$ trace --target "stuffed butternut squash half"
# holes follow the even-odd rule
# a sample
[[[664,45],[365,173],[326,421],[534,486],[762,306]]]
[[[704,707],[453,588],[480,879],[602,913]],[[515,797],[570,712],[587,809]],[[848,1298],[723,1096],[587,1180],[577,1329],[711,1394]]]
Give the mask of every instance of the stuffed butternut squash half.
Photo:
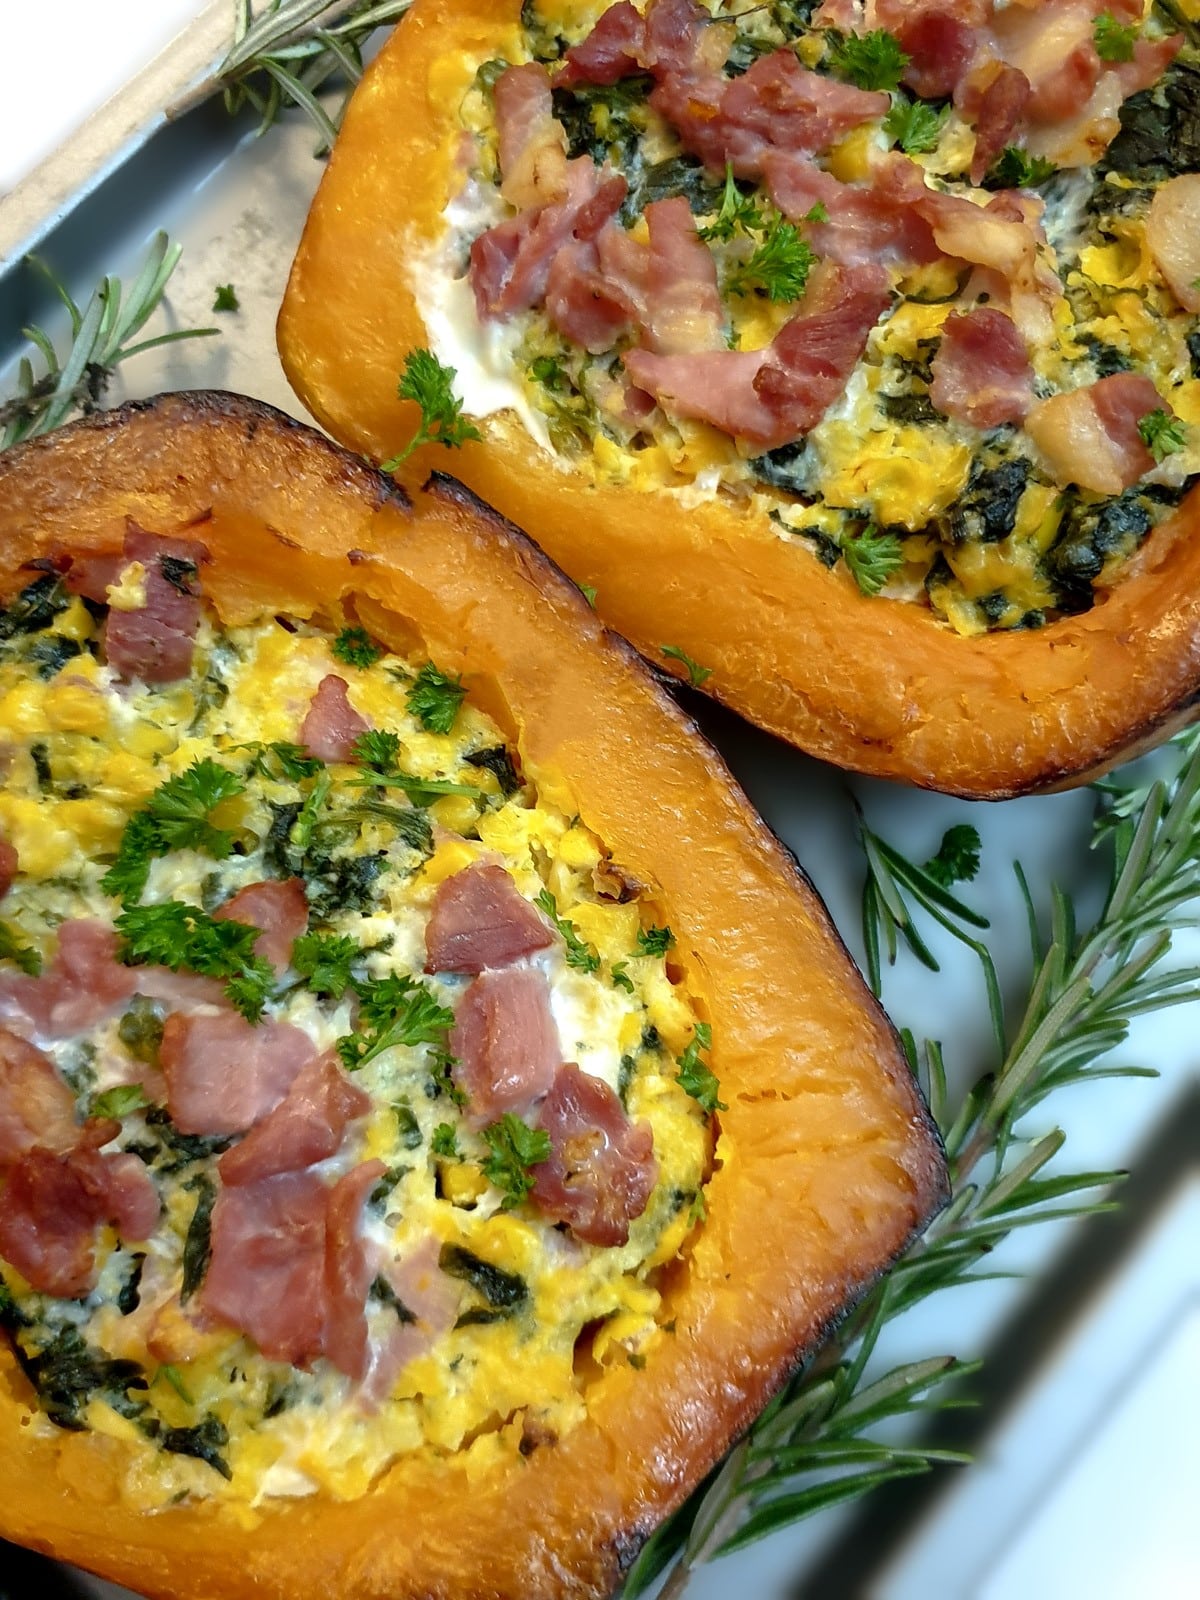
[[[475,430],[454,469],[482,496],[529,531],[645,655],[805,750],[845,766],[966,795],[995,797],[1080,781],[1190,718],[1198,684],[1200,400],[1200,74],[1195,1],[986,0],[970,5],[881,0],[733,5],[720,0],[418,0],[357,90],[301,243],[278,326],[283,363],[300,397],[337,437],[385,463],[404,449],[430,396],[410,353],[426,349],[449,370]],[[438,455],[436,426],[417,455],[421,471]]]
[[[535,548],[452,480],[435,480],[414,509],[389,480],[282,415],[232,395],[177,395],[94,418],[0,457],[0,731],[6,771],[0,814],[0,1535],[86,1566],[154,1597],[548,1597],[608,1595],[650,1531],[688,1493],[801,1358],[943,1201],[944,1163],[892,1031],[860,980],[809,886],[671,699]]]

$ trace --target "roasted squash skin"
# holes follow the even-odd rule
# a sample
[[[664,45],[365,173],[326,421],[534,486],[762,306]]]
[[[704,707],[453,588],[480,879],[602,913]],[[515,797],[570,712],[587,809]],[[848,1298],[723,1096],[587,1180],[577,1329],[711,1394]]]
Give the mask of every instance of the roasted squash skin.
[[[945,1200],[945,1163],[891,1028],[859,977],[807,881],[746,802],[725,768],[623,641],[608,633],[576,591],[526,539],[451,480],[435,480],[413,509],[389,481],[308,429],[257,403],[222,394],[181,394],[99,415],[0,457],[0,532],[6,596],[27,580],[26,564],[53,551],[118,548],[127,515],[155,531],[191,526],[212,552],[204,587],[227,623],[278,610],[339,618],[347,605],[385,643],[423,646],[501,719],[542,790],[595,829],[669,916],[689,983],[713,1022],[712,1062],[725,1100],[705,1222],[665,1290],[674,1327],[652,1344],[645,1369],[608,1369],[588,1390],[588,1417],[563,1438],[470,1483],[460,1462],[406,1457],[358,1502],[278,1501],[251,1515],[204,1503],[142,1516],[120,1502],[120,1443],[97,1434],[30,1428],[33,1396],[7,1348],[0,1351],[0,1535],[83,1565],[152,1596],[271,1600],[336,1595],[345,1600],[517,1600],[608,1595],[650,1531],[685,1496],[801,1358]]]
[[[1150,538],[1119,583],[1088,612],[1038,629],[959,638],[918,605],[862,596],[843,564],[829,571],[803,543],[779,539],[768,521],[709,500],[690,508],[666,491],[598,487],[541,452],[510,412],[483,423],[484,442],[464,447],[453,471],[528,532],[578,582],[595,588],[599,612],[656,663],[681,676],[684,668],[660,655],[663,643],[678,646],[712,673],[702,687],[755,723],[821,758],[853,769],[969,797],[997,798],[1083,782],[1192,720],[1200,684],[1200,496],[1194,492]],[[418,0],[357,89],[305,229],[278,324],[284,369],[306,406],[338,439],[380,461],[397,453],[416,427],[415,407],[396,398],[396,381],[407,351],[430,342],[405,277],[405,257],[440,234],[443,207],[461,182],[445,152],[457,104],[449,63],[465,52],[477,59],[499,54],[520,14],[520,0]],[[414,457],[415,471],[426,471],[443,452],[429,448]]]

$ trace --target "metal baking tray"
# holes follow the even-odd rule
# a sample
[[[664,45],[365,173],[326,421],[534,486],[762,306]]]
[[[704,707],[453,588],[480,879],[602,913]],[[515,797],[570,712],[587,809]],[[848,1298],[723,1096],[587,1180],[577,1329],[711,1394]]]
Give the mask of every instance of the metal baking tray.
[[[939,1441],[973,1449],[978,1463],[891,1487],[861,1505],[824,1514],[696,1573],[688,1600],[715,1600],[737,1590],[758,1600],[875,1596],[882,1600],[1036,1600],[1042,1596],[1200,1593],[1200,1538],[1184,1493],[1200,1479],[1200,1251],[1200,1098],[1194,1009],[1146,1019],[1121,1055],[1157,1067],[1158,1081],[1104,1081],[1055,1100],[1073,1170],[1127,1167],[1133,1173],[1119,1217],[1016,1233],[994,1256],[998,1279],[940,1297],[888,1328],[875,1358],[879,1367],[940,1353],[987,1358],[973,1389],[981,1408],[936,1423]],[[151,350],[121,369],[106,402],[182,387],[235,388],[303,417],[275,356],[274,319],[306,210],[321,173],[311,126],[296,112],[261,137],[227,117],[218,99],[168,117],[225,51],[230,10],[215,0],[178,42],[0,204],[0,397],[12,391],[22,325],[34,321],[61,336],[66,320],[45,281],[21,259],[33,247],[82,300],[104,273],[131,276],[158,228],[184,245],[164,314],[149,330],[218,324],[220,336]],[[931,853],[949,824],[970,819],[984,838],[984,868],[970,899],[989,910],[1002,987],[1019,998],[1027,977],[1026,921],[1009,864],[1019,855],[1036,895],[1055,880],[1090,905],[1100,885],[1087,845],[1091,800],[1087,792],[976,806],[842,774],[817,764],[696,697],[680,692],[770,823],[808,868],[852,951],[862,960],[859,914],[862,871],[851,794],[874,826],[918,860]],[[944,968],[938,978],[908,962],[883,990],[896,1021],[940,1040],[960,1082],[968,1082],[985,1056],[988,1027],[980,972],[958,946],[937,946]],[[0,1545],[0,1600],[121,1594],[110,1585]],[[234,282],[239,312],[213,316],[214,286]],[[1180,939],[1180,959],[1197,959],[1200,938]]]

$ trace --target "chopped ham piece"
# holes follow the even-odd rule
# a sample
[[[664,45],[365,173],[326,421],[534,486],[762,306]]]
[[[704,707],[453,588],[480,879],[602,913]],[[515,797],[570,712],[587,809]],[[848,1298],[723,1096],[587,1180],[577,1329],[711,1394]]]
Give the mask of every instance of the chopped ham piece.
[[[547,314],[552,325],[573,342],[596,355],[610,349],[630,327],[628,312],[613,294],[610,281],[600,269],[597,245],[592,241],[571,240],[558,251],[551,263],[547,279],[545,298]],[[602,238],[610,231],[623,232],[610,224],[602,234]]]
[[[566,52],[565,64],[555,79],[555,87],[572,88],[580,85],[611,86],[624,77],[641,70],[641,59],[646,49],[646,31],[644,19],[628,0],[621,0],[603,13],[588,36]]]
[[[754,352],[724,351],[665,357],[634,349],[625,356],[625,369],[635,384],[658,397],[670,413],[705,421],[766,451],[810,432],[842,390],[864,349],[870,332],[891,298],[887,275],[880,266],[852,267],[835,267],[815,278],[797,313],[765,349]]]
[[[879,0],[877,25],[885,28],[894,35],[909,60],[903,75],[903,83],[921,98],[950,98],[966,74],[977,50],[977,27],[986,14],[986,0],[909,0]]]
[[[616,1094],[602,1081],[583,1073],[575,1064],[562,1066],[538,1118],[550,1138],[551,1156],[532,1169],[535,1180],[531,1198],[546,1215],[566,1223],[579,1240],[609,1248],[627,1243],[630,1223],[643,1213],[658,1176],[658,1164],[653,1154],[653,1134],[648,1124],[630,1122]]]
[[[427,972],[481,973],[485,968],[502,968],[553,943],[554,934],[540,914],[521,894],[508,872],[494,864],[476,863],[443,881],[436,891],[426,932]]]
[[[944,323],[941,343],[932,363],[933,380],[929,398],[938,411],[983,430],[1023,420],[1033,403],[1033,372],[1024,341],[1009,316],[989,308],[977,308],[965,314],[952,314]]]
[[[877,169],[870,183],[844,184],[806,158],[771,152],[764,161],[764,177],[773,201],[784,214],[796,222],[804,221],[815,205],[823,207],[829,220],[808,224],[806,234],[818,256],[852,268],[873,263],[899,267],[923,266],[941,258],[929,220],[912,204],[912,184],[897,185],[890,168]]]
[[[388,1306],[380,1314],[387,1331],[372,1340],[371,1363],[362,1388],[362,1399],[369,1408],[387,1400],[401,1371],[454,1324],[461,1295],[460,1286],[438,1268],[439,1245],[430,1238],[409,1255],[382,1267],[381,1275],[396,1295],[404,1313]]]
[[[960,93],[960,108],[975,128],[976,140],[969,174],[973,183],[980,183],[1006,146],[1012,142],[1026,110],[1030,94],[1030,84],[1023,73],[1005,63],[993,60],[984,62],[964,80]]]
[[[533,62],[507,68],[495,82],[494,97],[503,198],[520,210],[561,200],[566,193],[566,133],[553,113],[550,78],[544,65]]]
[[[301,1170],[337,1153],[349,1121],[370,1111],[371,1098],[349,1081],[333,1054],[328,1052],[310,1060],[296,1076],[283,1099],[239,1143],[221,1156],[218,1165],[223,1182],[231,1186],[251,1183],[285,1172]]]
[[[743,76],[727,79],[717,72],[661,77],[649,101],[675,128],[686,150],[699,157],[713,175],[723,174],[728,163],[740,178],[761,177],[764,157],[770,151],[821,154],[853,128],[884,116],[890,103],[888,95],[865,91],[802,67],[793,51],[781,50],[758,59]]]
[[[308,922],[308,905],[302,881],[296,877],[284,880],[268,880],[246,886],[234,895],[214,913],[214,920],[231,920],[259,928],[262,932],[254,945],[255,954],[268,962],[279,976],[289,965],[293,942],[306,931]]]
[[[5,1028],[0,1028],[0,1168],[14,1161],[36,1145],[60,1154],[75,1145],[78,1135],[73,1094],[47,1055]]]
[[[0,833],[0,899],[7,894],[18,871],[19,863],[16,848],[4,835]]]
[[[46,1038],[68,1037],[104,1019],[135,992],[140,983],[138,973],[116,961],[117,939],[112,927],[96,919],[84,918],[63,922],[58,931],[58,947],[52,962],[39,977],[4,973],[0,978],[0,1016],[19,1027],[24,1019]]]
[[[323,1341],[323,1354],[342,1372],[359,1382],[366,1376],[369,1356],[365,1310],[368,1289],[373,1278],[373,1256],[361,1234],[361,1212],[372,1189],[387,1169],[382,1161],[372,1160],[352,1168],[333,1187],[328,1198],[325,1269],[327,1304],[327,1318]]]
[[[285,1096],[295,1079],[316,1054],[314,1043],[305,1031],[284,1022],[264,1021],[254,1027],[233,1011],[186,1017],[175,1014],[166,1019],[159,1057],[168,1088],[168,1110],[177,1128],[185,1134],[222,1135],[243,1132],[274,1109]]]
[[[1138,421],[1156,410],[1170,410],[1148,378],[1134,373],[1119,373],[1088,386],[1036,403],[1024,425],[1043,456],[1056,483],[1063,486],[1073,484],[1099,494],[1114,495],[1133,485],[1154,466],[1154,458],[1138,431]]]
[[[210,552],[198,541],[165,537],[149,533],[129,521],[117,575],[134,561],[143,565],[144,604],[133,609],[111,608],[104,629],[104,648],[107,661],[121,677],[156,684],[176,681],[190,674],[194,640],[201,613],[195,574]],[[81,570],[75,585],[84,594],[104,573],[99,565]],[[107,591],[90,598],[105,599]]]
[[[29,1150],[11,1166],[0,1192],[0,1255],[21,1273],[38,1292],[62,1298],[78,1298],[90,1292],[95,1282],[94,1237],[101,1222],[113,1222],[124,1239],[141,1240],[151,1234],[160,1214],[158,1196],[142,1163],[133,1155],[104,1156],[83,1146],[61,1154],[38,1147]]]
[[[322,1351],[327,1317],[326,1256],[326,1226],[329,1190],[314,1172],[280,1174],[245,1186],[221,1189],[213,1208],[211,1232],[212,1257],[197,1302],[202,1316],[247,1334],[267,1358],[307,1367]]]
[[[471,245],[469,273],[481,322],[540,305],[546,296],[551,265],[558,252],[572,240],[590,242],[619,209],[627,191],[626,179],[594,164],[588,157],[580,157],[566,164],[567,185],[563,200],[523,211],[486,231]]]
[[[549,986],[542,972],[528,968],[485,972],[474,980],[460,1001],[449,1045],[456,1059],[454,1082],[468,1095],[470,1118],[477,1127],[498,1119],[505,1113],[526,1109],[549,1090],[562,1059],[561,1043],[551,1010]]]
[[[354,742],[371,727],[369,722],[356,711],[349,701],[346,681],[337,674],[328,674],[321,680],[300,729],[299,741],[313,757],[328,762],[345,762],[352,760]]]

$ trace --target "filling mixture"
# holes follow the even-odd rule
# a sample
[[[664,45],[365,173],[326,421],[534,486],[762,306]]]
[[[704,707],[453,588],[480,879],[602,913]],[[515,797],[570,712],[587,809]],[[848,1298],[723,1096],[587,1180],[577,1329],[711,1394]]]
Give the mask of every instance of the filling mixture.
[[[588,1382],[614,1361],[640,1367],[653,1341],[671,1336],[655,1281],[702,1220],[720,1090],[705,1060],[711,1034],[680,985],[670,929],[588,826],[548,805],[499,728],[436,663],[391,654],[357,625],[332,634],[286,615],[224,630],[200,599],[205,546],[130,526],[122,554],[49,563],[0,618],[0,1326],[38,1399],[34,1427],[98,1431],[124,1443],[128,1502],[150,1510],[186,1497],[223,1496],[244,1508],[273,1495],[358,1496],[403,1452],[461,1453],[482,1471],[499,1456],[550,1448],[584,1414]]]
[[[641,5],[525,0],[518,25],[497,29],[496,57],[446,62],[444,93],[461,107],[448,162],[460,177],[440,246],[412,262],[412,285],[437,356],[456,369],[469,413],[514,412],[548,455],[605,482],[673,490],[685,505],[716,494],[832,567],[843,562],[864,592],[923,604],[961,634],[1035,625],[1089,608],[1200,468],[1200,0],[664,0]]]

